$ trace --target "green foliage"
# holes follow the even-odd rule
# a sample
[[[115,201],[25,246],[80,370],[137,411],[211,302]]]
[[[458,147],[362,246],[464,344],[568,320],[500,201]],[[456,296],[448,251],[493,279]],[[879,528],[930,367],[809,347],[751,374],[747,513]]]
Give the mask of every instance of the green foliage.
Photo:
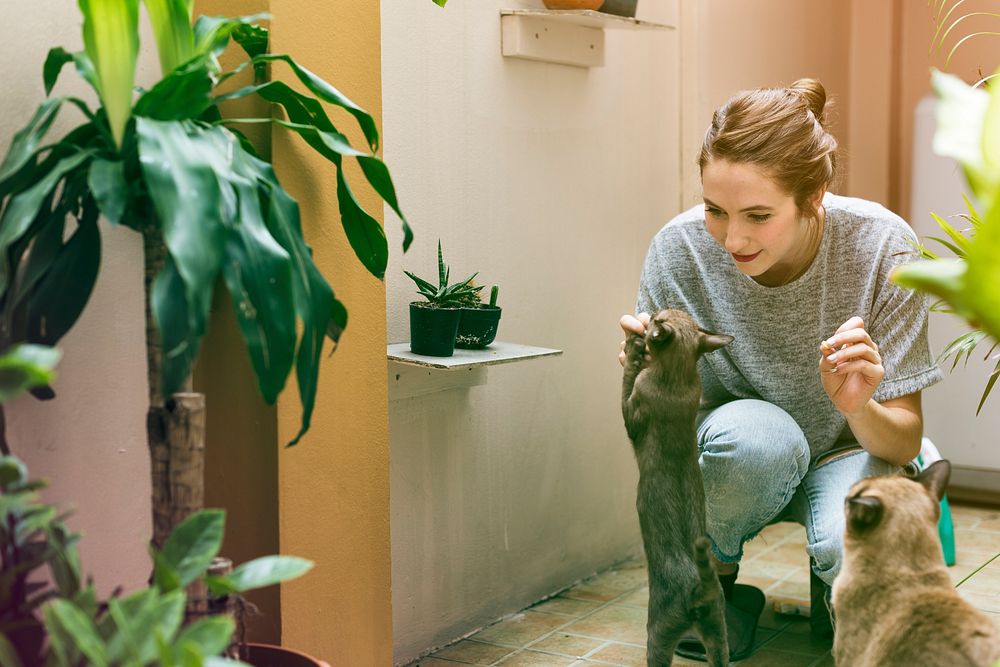
[[[160,551],[153,551],[154,571],[152,586],[99,603],[92,586],[81,587],[81,570],[76,545],[79,536],[69,531],[54,507],[37,502],[36,493],[44,484],[28,481],[27,470],[20,460],[7,456],[0,459],[0,665],[41,664],[45,649],[42,638],[49,640],[46,664],[64,667],[83,665],[198,665],[239,663],[216,657],[229,646],[234,630],[234,620],[224,616],[207,617],[183,627],[186,598],[185,586],[204,578],[211,596],[240,593],[286,581],[302,575],[312,567],[311,561],[287,556],[266,556],[243,564],[227,575],[206,577],[206,571],[221,547],[224,530],[224,512],[212,509],[193,514],[176,528]],[[32,574],[47,565],[52,583],[28,581]]]
[[[491,287],[491,292],[489,304],[492,307],[496,307],[498,294],[498,287],[499,286],[495,285]]]
[[[59,350],[39,345],[22,344],[16,345],[0,356],[0,403],[8,401],[33,388],[48,385],[54,380],[55,375],[54,368],[62,354]]]
[[[347,323],[347,310],[317,268],[302,233],[298,203],[283,189],[274,171],[235,126],[241,123],[268,123],[298,134],[334,167],[343,231],[360,261],[379,280],[384,276],[389,250],[381,224],[359,204],[344,173],[344,157],[357,161],[365,180],[402,219],[405,251],[413,235],[400,209],[388,169],[376,154],[380,137],[371,115],[288,55],[267,53],[267,29],[257,23],[268,16],[200,17],[191,24],[192,0],[145,0],[164,76],[149,89],[136,94],[134,84],[138,44],[138,0],[78,0],[83,20],[84,52],[51,49],[42,74],[47,93],[52,91],[64,66],[70,62],[99,95],[98,109],[72,97],[49,97],[15,136],[0,168],[0,353],[18,343],[54,344],[73,326],[89,299],[102,258],[98,216],[141,232],[153,245],[164,244],[167,255],[151,289],[152,313],[162,346],[161,394],[175,393],[189,376],[207,328],[215,283],[221,278],[228,290],[263,399],[274,404],[294,366],[303,410],[301,428],[290,444],[295,444],[310,427],[324,337],[336,344]],[[277,109],[260,118],[224,119],[224,102],[251,95],[260,97]],[[368,145],[357,150],[328,116],[324,104],[344,109],[360,128]],[[82,122],[60,138],[47,136],[56,116],[69,105],[83,114]],[[217,59],[232,38],[242,47],[247,59],[231,71],[223,72]],[[255,70],[256,83],[221,95],[217,86],[248,66]],[[267,65],[286,67],[301,85],[297,90],[282,81],[261,81]]]
[[[941,257],[922,245],[921,254],[928,261],[909,264],[896,270],[891,278],[899,284],[935,295],[940,299],[934,309],[954,314],[966,320],[973,330],[951,342],[942,357],[954,356],[955,364],[964,356],[967,361],[973,349],[988,338],[1000,341],[1000,89],[995,86],[989,91],[967,85],[956,77],[935,71],[932,80],[939,102],[934,148],[939,154],[956,159],[961,166],[971,192],[983,210],[982,214],[966,199],[967,212],[960,216],[971,224],[968,229],[959,230],[938,215],[933,216],[948,238],[930,237],[951,252],[952,257]],[[979,403],[977,414],[992,390],[1000,373],[1000,361],[994,357],[995,364]],[[994,344],[986,356],[991,358]]]
[[[483,286],[474,286],[471,281],[479,274],[475,274],[458,283],[449,284],[450,268],[444,263],[440,239],[438,245],[438,282],[436,286],[408,271],[403,272],[417,284],[418,293],[425,297],[427,301],[432,307],[445,308],[461,307],[467,305],[474,305],[479,303],[479,293]]]
[[[94,596],[91,590],[82,591],[79,559],[75,544],[79,536],[68,529],[54,507],[38,503],[36,492],[45,486],[42,482],[29,482],[26,466],[13,456],[2,456],[0,460],[0,597],[0,664],[39,663],[44,634],[39,616],[42,604],[55,597],[79,598],[83,604]],[[48,570],[49,579],[38,575],[43,570]]]

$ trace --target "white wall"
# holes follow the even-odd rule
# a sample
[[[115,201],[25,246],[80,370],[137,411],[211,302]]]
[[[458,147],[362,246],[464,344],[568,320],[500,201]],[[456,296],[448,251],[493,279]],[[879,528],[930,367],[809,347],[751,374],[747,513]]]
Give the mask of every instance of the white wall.
[[[395,399],[390,388],[392,573],[395,661],[402,662],[520,608],[640,549],[634,503],[637,472],[620,414],[619,316],[631,311],[647,242],[679,206],[679,43],[676,31],[607,31],[604,68],[589,69],[503,58],[500,45],[500,8],[541,7],[540,0],[451,2],[444,11],[427,2],[382,2],[384,155],[393,173],[402,206],[417,234],[409,254],[400,256],[398,223],[386,212],[392,257],[387,277],[388,342],[408,341],[407,303],[417,298],[403,268],[428,277],[436,276],[435,252],[439,236],[454,280],[479,270],[483,285],[500,284],[500,340],[563,349],[563,356],[490,368],[487,385]],[[640,3],[641,19],[669,18],[673,2]]]
[[[149,472],[145,433],[146,388],[145,373],[141,242],[137,234],[126,229],[111,229],[102,227],[102,265],[96,289],[80,321],[59,345],[64,353],[55,387],[58,399],[44,404],[26,396],[7,406],[8,424],[7,437],[14,453],[26,461],[33,477],[49,479],[50,485],[43,498],[65,510],[75,510],[68,525],[84,534],[80,549],[85,572],[93,575],[101,595],[120,585],[132,588],[144,582],[149,572],[146,544],[150,534]],[[0,3],[0,53],[6,63],[4,95],[0,96],[0,151],[6,152],[11,136],[26,123],[44,96],[41,71],[48,48],[61,45],[72,51],[82,49],[81,20],[75,3],[62,0],[39,0],[29,3]],[[78,95],[93,103],[95,97],[68,65],[53,94]],[[82,119],[78,111],[67,105],[48,135],[54,140]],[[159,73],[154,57],[141,62],[139,81],[149,81]],[[148,29],[142,36],[150,44]]]

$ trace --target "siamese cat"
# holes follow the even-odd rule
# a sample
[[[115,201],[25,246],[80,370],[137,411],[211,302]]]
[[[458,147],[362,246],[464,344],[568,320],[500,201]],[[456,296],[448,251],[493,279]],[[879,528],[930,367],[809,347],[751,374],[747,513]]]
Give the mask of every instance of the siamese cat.
[[[705,497],[700,469],[695,423],[701,397],[701,385],[696,365],[700,356],[730,343],[733,337],[702,332],[688,314],[677,310],[663,310],[650,320],[645,337],[634,334],[627,339],[622,402],[625,426],[633,445],[639,471],[637,506],[648,569],[649,595],[647,630],[647,662],[650,667],[670,666],[681,635],[693,627],[702,638],[709,663],[715,667],[729,665],[724,594],[709,557],[710,542],[705,536]]]
[[[915,480],[902,476],[866,478],[853,486],[845,501],[846,527],[843,566],[833,585],[833,604],[836,622],[833,654],[838,667],[990,667],[1000,659],[1000,631],[987,616],[970,605],[955,590],[945,567],[937,528],[941,499],[950,473],[950,464],[942,459],[924,470]]]

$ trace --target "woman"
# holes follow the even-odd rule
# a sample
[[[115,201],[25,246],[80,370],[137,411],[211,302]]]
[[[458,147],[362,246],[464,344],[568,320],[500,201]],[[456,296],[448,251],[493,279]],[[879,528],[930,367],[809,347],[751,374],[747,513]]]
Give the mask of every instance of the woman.
[[[703,390],[698,434],[707,503],[707,527],[726,596],[749,613],[729,619],[731,624],[751,624],[750,643],[764,596],[757,590],[742,586],[743,604],[734,599],[733,588],[744,543],[777,518],[792,517],[805,524],[813,572],[830,585],[840,568],[844,525],[843,500],[851,484],[866,476],[894,473],[920,453],[922,429],[920,391],[941,378],[927,347],[927,299],[890,283],[889,275],[894,266],[913,257],[914,234],[905,221],[876,203],[828,194],[836,172],[836,139],[823,127],[827,93],[818,81],[805,78],[784,89],[761,89],[739,93],[716,111],[699,155],[704,203],[672,219],[653,239],[643,270],[635,314],[620,320],[625,333],[643,333],[650,314],[672,307],[688,311],[703,329],[735,336],[733,344],[699,361]],[[685,656],[698,648],[686,645]]]

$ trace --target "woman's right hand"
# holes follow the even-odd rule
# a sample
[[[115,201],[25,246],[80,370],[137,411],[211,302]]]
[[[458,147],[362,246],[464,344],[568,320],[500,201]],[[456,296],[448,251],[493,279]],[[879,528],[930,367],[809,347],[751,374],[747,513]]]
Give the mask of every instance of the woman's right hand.
[[[648,326],[651,317],[649,313],[643,312],[636,315],[626,314],[621,317],[620,321],[620,325],[626,337],[631,334],[645,335],[646,327]],[[619,362],[624,367],[625,355],[625,340],[622,340],[620,344]]]

